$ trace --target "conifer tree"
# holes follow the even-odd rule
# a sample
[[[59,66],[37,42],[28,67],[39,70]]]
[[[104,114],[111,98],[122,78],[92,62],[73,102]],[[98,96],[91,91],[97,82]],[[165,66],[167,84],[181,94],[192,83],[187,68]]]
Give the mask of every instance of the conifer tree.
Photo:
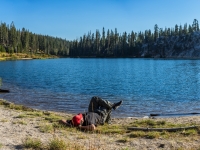
[[[179,29],[177,23],[175,26],[175,35],[178,35],[179,33]]]
[[[102,49],[105,50],[105,30],[103,26],[102,35]]]
[[[187,24],[187,23],[184,24],[183,33],[186,34],[188,33]]]
[[[182,30],[183,32],[181,24],[179,27],[179,35],[182,35]]]
[[[157,24],[155,24],[154,29],[154,41],[156,41],[156,40],[159,36],[159,29]]]
[[[196,20],[195,18],[192,25],[193,31],[199,31],[199,26],[197,18]]]

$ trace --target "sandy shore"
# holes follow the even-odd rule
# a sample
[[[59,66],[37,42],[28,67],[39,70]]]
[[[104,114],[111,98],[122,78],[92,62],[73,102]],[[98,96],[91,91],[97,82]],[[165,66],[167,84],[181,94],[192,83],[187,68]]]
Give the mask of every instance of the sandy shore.
[[[47,123],[43,121],[43,118],[37,117],[24,117],[20,118],[19,116],[23,114],[24,112],[6,108],[0,105],[0,149],[5,150],[23,149],[23,141],[28,137],[40,139],[43,143],[47,143],[53,138],[58,137],[63,139],[64,141],[78,144],[83,146],[83,149],[91,149],[91,145],[93,145],[94,149],[106,149],[115,150],[120,149],[118,150],[124,149],[145,150],[170,149],[168,150],[175,149],[184,149],[191,150],[200,148],[200,141],[199,134],[195,139],[188,138],[180,139],[175,137],[166,139],[164,138],[149,139],[143,138],[134,138],[130,139],[126,142],[119,142],[119,139],[124,139],[123,135],[117,134],[115,135],[95,134],[80,132],[81,131],[73,132],[75,131],[70,132],[69,130],[66,132],[61,130],[57,130],[51,133],[44,133],[39,130],[39,126]],[[191,123],[200,124],[200,116],[192,116],[188,117],[163,118],[156,118],[153,120],[164,120],[175,124],[180,123]],[[126,124],[132,122],[136,120],[141,120],[145,118],[113,118],[113,124]],[[65,118],[73,115],[71,114],[64,114],[58,113]]]

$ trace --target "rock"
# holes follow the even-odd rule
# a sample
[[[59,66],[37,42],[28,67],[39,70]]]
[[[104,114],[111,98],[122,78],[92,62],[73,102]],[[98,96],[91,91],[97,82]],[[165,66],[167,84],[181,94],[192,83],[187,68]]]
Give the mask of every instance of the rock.
[[[200,58],[200,31],[195,31],[197,32],[190,33],[183,35],[175,35],[169,36],[163,37],[165,36],[160,36],[155,42],[149,43],[148,44],[144,43],[141,47],[141,52],[140,56],[143,57],[148,56],[154,58]]]
[[[165,146],[165,144],[161,144],[157,147],[162,148],[166,147]]]
[[[11,91],[4,89],[0,89],[0,93],[9,93]]]

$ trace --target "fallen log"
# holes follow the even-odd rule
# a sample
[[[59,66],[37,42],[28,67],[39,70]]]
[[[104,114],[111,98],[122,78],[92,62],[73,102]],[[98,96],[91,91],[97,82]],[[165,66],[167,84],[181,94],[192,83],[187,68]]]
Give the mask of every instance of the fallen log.
[[[200,114],[200,113],[196,112],[191,112],[193,113],[187,113],[173,114],[172,113],[166,114],[150,114],[150,116],[183,116],[192,115],[196,115]]]
[[[0,93],[9,93],[11,91],[4,89],[0,89]]]
[[[141,131],[160,131],[158,132],[166,131],[173,132],[182,130],[191,129],[196,129],[199,127],[197,126],[187,126],[189,127],[184,127],[170,128],[149,128],[135,127],[129,127],[128,130]]]

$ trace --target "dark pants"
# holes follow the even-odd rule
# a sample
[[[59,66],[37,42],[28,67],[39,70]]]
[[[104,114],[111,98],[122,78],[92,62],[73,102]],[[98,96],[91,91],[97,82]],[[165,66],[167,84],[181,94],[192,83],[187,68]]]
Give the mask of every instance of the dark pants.
[[[93,112],[97,113],[102,116],[103,120],[103,124],[105,122],[109,122],[111,119],[111,114],[113,103],[110,102],[106,100],[104,100],[99,97],[92,97],[89,105],[88,110],[89,112]]]

